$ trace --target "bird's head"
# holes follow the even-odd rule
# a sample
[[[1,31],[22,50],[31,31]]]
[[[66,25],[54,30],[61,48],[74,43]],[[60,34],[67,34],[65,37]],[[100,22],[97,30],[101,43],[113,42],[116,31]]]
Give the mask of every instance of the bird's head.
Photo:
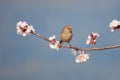
[[[67,25],[63,28],[63,32],[72,32],[72,26],[71,25]]]

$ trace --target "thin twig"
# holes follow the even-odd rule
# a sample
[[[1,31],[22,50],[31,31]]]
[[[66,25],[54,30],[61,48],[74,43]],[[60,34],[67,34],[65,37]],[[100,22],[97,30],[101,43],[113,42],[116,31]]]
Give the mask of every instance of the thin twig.
[[[49,42],[49,39],[48,39],[42,35],[38,33],[35,32],[33,33],[32,34],[41,38],[48,42]]]
[[[105,50],[117,48],[120,48],[120,45],[116,45],[103,47],[99,48],[96,47],[92,48],[80,48],[70,45],[72,46],[68,46],[60,44],[61,46],[61,48],[69,48],[79,50],[86,51],[90,51],[101,50]],[[48,42],[50,42],[49,39],[40,34],[35,32],[36,33],[31,33],[34,35],[39,37]]]

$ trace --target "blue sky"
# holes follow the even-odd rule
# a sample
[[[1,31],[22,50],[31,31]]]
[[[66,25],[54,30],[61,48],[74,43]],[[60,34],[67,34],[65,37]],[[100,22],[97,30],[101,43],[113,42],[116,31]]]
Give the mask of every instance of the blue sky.
[[[119,73],[120,75],[120,68],[119,70],[120,65],[119,60],[120,62],[120,49],[107,50],[103,51],[99,51],[87,52],[90,54],[90,58],[87,62],[83,64],[79,64],[75,63],[75,57],[70,53],[72,52],[68,49],[62,49],[58,52],[55,50],[50,49],[48,43],[41,39],[36,37],[37,36],[29,36],[23,37],[16,34],[16,23],[19,21],[26,21],[31,25],[33,25],[36,31],[37,32],[44,35],[44,36],[48,37],[54,34],[59,41],[59,37],[62,27],[68,24],[72,25],[73,29],[73,33],[74,35],[72,40],[71,43],[72,44],[78,47],[92,47],[90,46],[85,44],[88,35],[92,32],[97,32],[101,35],[100,36],[97,40],[97,44],[96,45],[97,47],[101,47],[111,45],[115,45],[120,44],[120,36],[119,38],[120,31],[117,31],[113,33],[111,33],[109,27],[109,23],[114,19],[120,20],[120,0],[0,0],[0,37],[1,35],[0,42],[0,80],[56,80],[110,80],[119,80],[120,78]]]

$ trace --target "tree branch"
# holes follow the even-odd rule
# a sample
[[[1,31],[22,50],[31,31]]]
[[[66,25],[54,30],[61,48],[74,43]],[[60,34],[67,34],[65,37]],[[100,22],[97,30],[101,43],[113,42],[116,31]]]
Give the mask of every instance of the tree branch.
[[[61,47],[66,48],[70,48],[78,50],[89,51],[102,50],[112,49],[116,48],[120,48],[120,45],[116,45],[103,47],[99,48],[96,47],[92,48],[79,48],[72,46],[66,46],[64,45]]]
[[[48,42],[49,42],[49,39],[38,33],[35,32],[33,33],[32,34],[39,37]]]
[[[91,48],[79,48],[71,45],[69,46],[64,45],[60,44],[60,48],[69,48],[77,50],[88,51],[103,50],[113,49],[116,48],[120,48],[120,45],[116,45],[103,47],[99,48],[95,47]],[[34,35],[41,38],[46,41],[49,42],[50,42],[49,39],[38,33],[34,32],[35,33],[31,33]]]

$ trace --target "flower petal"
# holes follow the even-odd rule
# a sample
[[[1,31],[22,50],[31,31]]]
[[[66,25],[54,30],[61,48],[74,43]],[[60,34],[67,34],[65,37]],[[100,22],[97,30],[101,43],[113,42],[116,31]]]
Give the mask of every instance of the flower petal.
[[[109,28],[110,27],[114,27],[118,25],[119,25],[119,21],[115,20],[113,20],[110,24]]]

